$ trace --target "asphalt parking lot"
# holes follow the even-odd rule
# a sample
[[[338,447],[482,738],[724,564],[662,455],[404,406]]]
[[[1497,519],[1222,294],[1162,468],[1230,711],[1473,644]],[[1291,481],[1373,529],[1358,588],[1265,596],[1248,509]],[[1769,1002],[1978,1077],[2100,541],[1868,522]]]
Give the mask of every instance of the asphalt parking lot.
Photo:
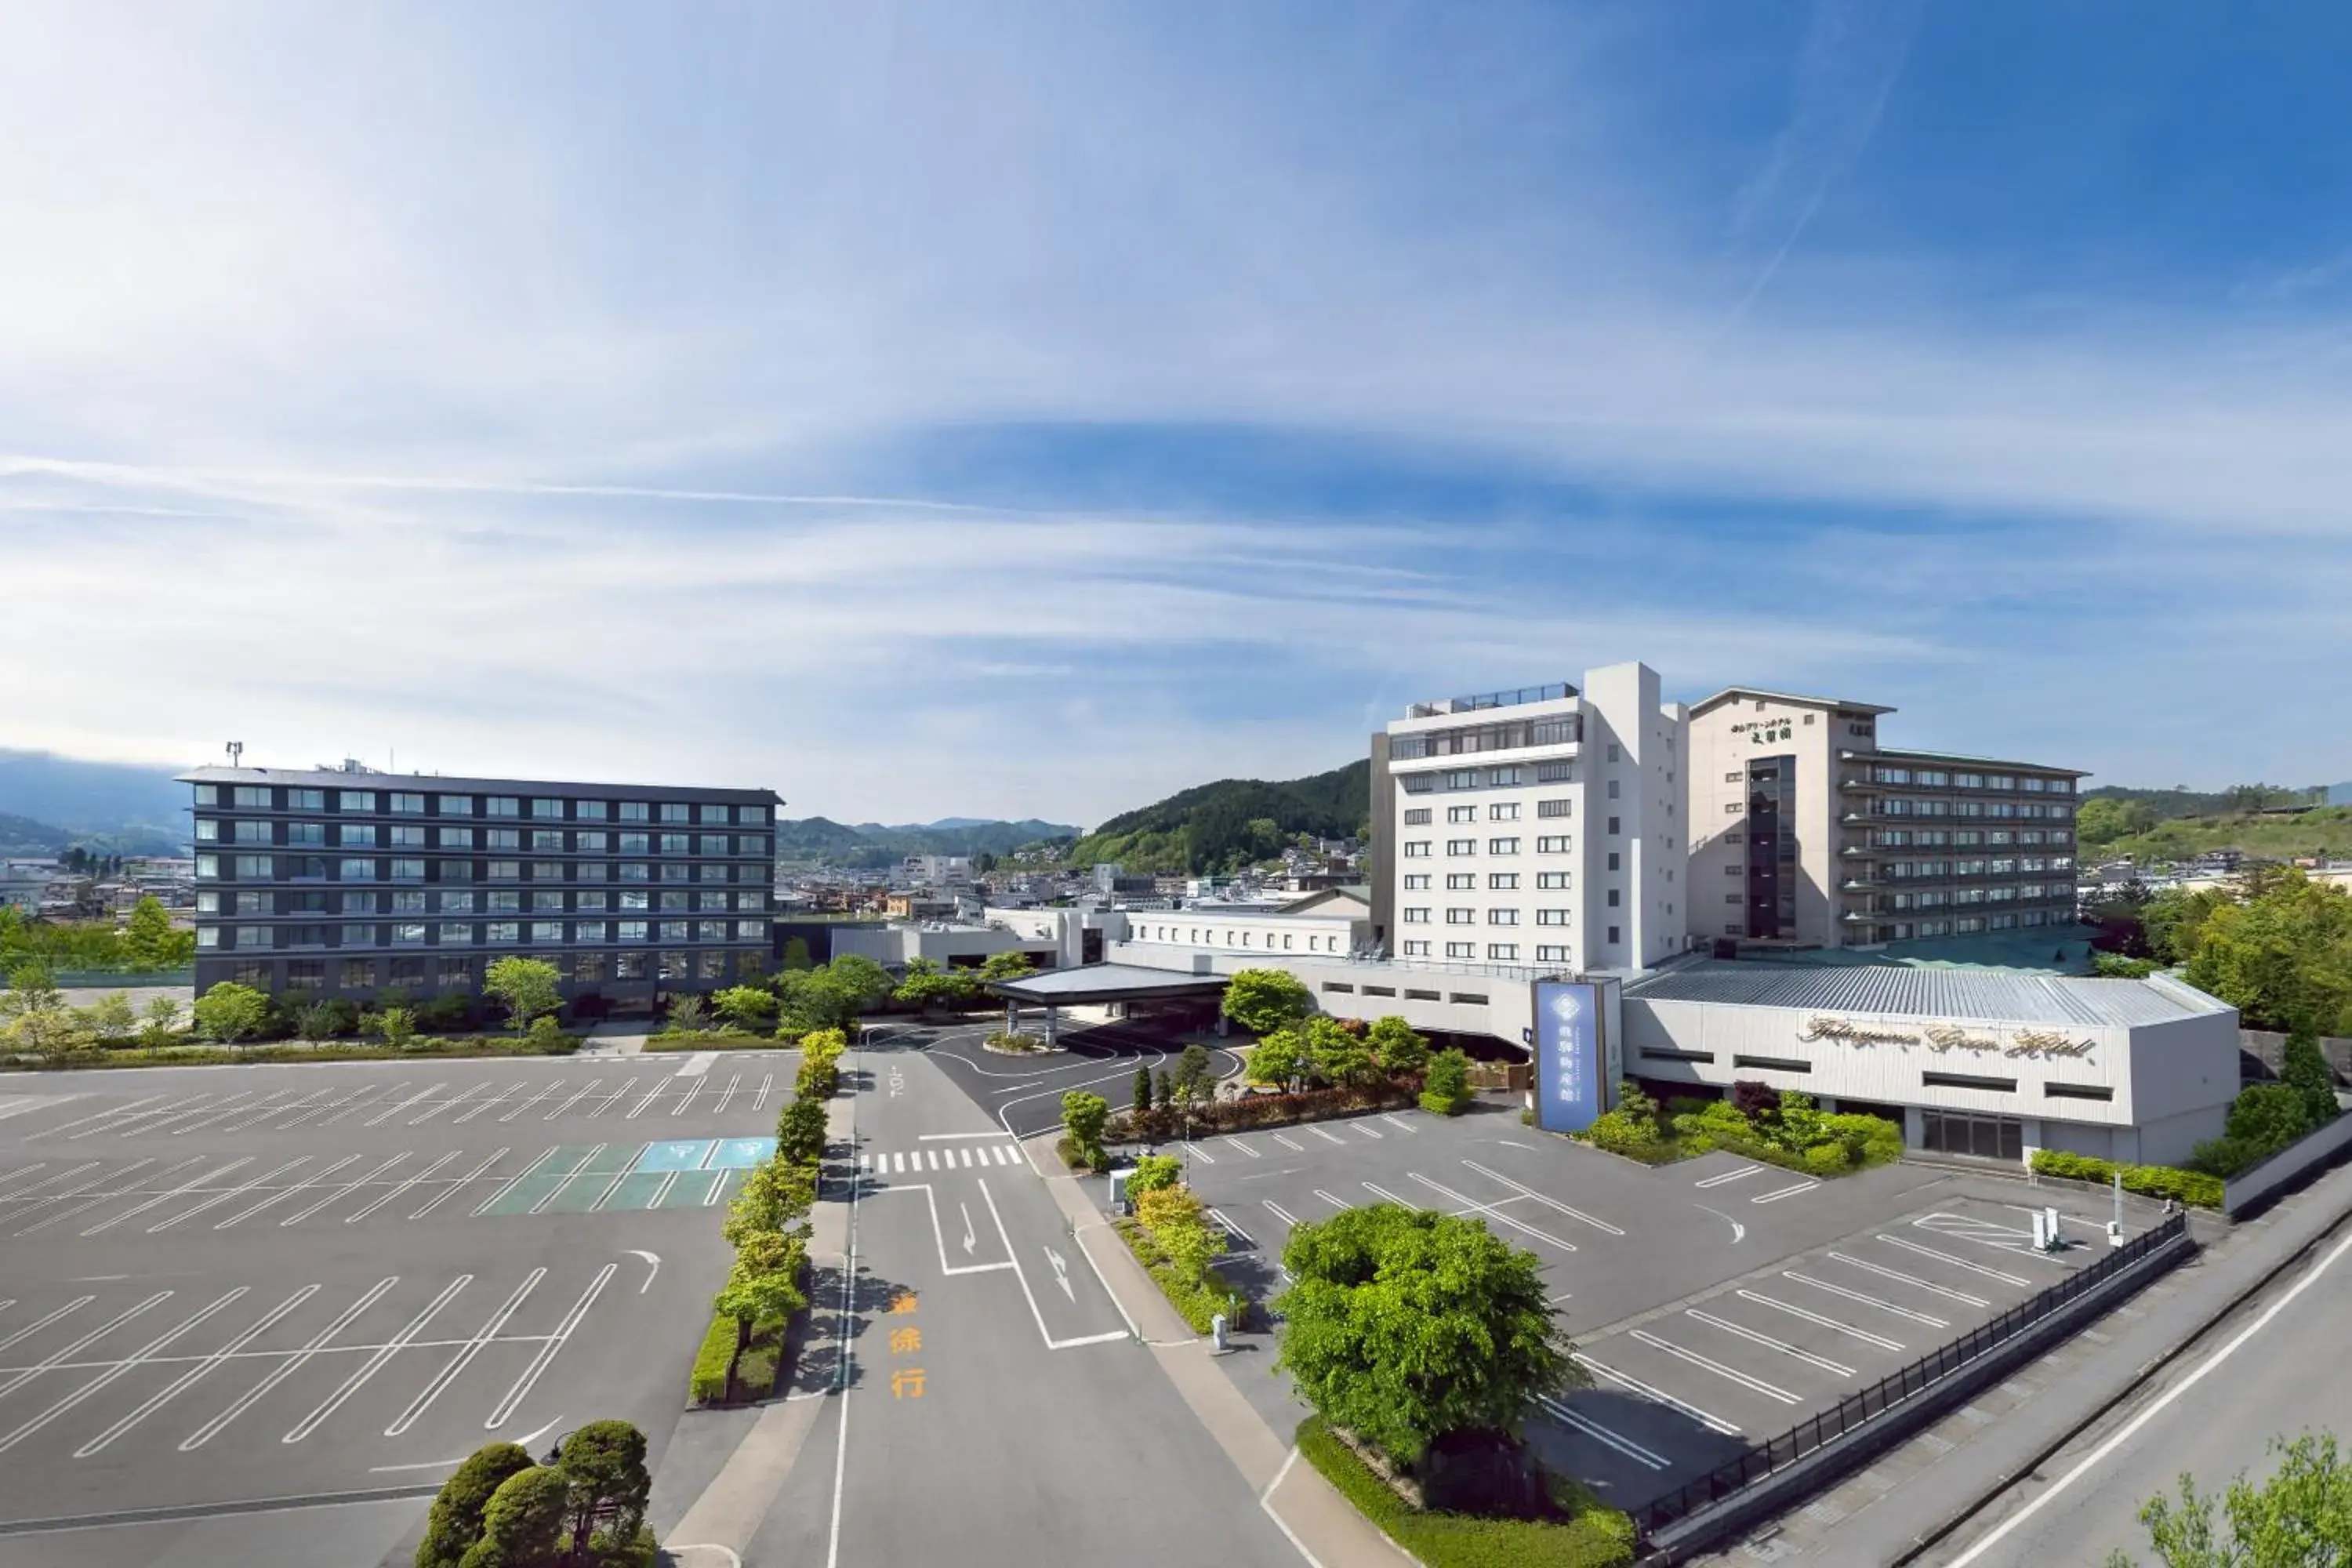
[[[658,1447],[675,1421],[708,1299],[726,1264],[717,1207],[766,1153],[791,1059],[722,1056],[295,1066],[115,1073],[28,1084],[0,1104],[0,1461],[11,1478],[0,1564],[376,1564],[415,1524],[433,1489],[472,1448],[500,1436],[541,1447],[583,1420],[613,1415],[636,1421]]]
[[[1405,1111],[1213,1138],[1171,1147],[1187,1159],[1189,1179],[1229,1234],[1228,1269],[1262,1299],[1281,1289],[1279,1253],[1291,1228],[1349,1207],[1383,1201],[1475,1216],[1539,1258],[1590,1385],[1548,1405],[1529,1435],[1559,1465],[1623,1507],[1658,1498],[2029,1297],[2105,1250],[2081,1199],[2052,1199],[2074,1215],[2076,1246],[2056,1257],[2032,1251],[2024,1201],[2047,1195],[2002,1184],[1987,1198],[1973,1181],[1902,1164],[1822,1181],[1719,1153],[1654,1171],[1523,1127],[1513,1111],[1485,1109],[1454,1121]],[[1226,1367],[1270,1419],[1296,1418],[1286,1379],[1265,1376],[1272,1338],[1249,1334]]]
[[[1025,1057],[988,1051],[982,1037],[1000,1025],[992,1019],[981,1024],[940,1026],[894,1025],[869,1029],[869,1037],[893,1038],[921,1047],[974,1102],[1014,1136],[1027,1138],[1060,1124],[1062,1094],[1084,1089],[1105,1098],[1115,1111],[1128,1108],[1135,1067],[1171,1065],[1189,1037],[1147,1024],[1064,1025],[1062,1050]],[[1242,1066],[1239,1055],[1223,1046],[1211,1045],[1213,1071],[1222,1079],[1237,1073]]]

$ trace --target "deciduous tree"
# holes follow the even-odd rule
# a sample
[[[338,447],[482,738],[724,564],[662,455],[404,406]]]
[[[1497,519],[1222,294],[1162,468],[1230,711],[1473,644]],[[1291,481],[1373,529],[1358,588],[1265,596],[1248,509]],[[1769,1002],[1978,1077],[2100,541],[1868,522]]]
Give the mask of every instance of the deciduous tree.
[[[984,960],[978,972],[981,979],[986,982],[997,982],[1015,980],[1025,977],[1034,972],[1034,964],[1028,952],[1016,949],[989,954]]]
[[[193,932],[174,931],[166,908],[152,896],[142,896],[132,908],[121,934],[122,952],[133,967],[143,969],[170,968],[185,962],[186,955],[193,951]]]
[[[1297,1030],[1282,1029],[1262,1036],[1247,1058],[1244,1074],[1248,1082],[1285,1090],[1290,1090],[1306,1073],[1307,1063],[1305,1041]]]
[[[535,1467],[529,1452],[512,1442],[498,1442],[478,1448],[443,1485],[429,1511],[425,1535],[415,1553],[415,1568],[458,1568],[466,1553],[482,1537],[486,1507],[502,1484],[513,1476]]]
[[[608,1419],[587,1423],[563,1438],[555,1465],[566,1482],[569,1521],[569,1563],[578,1568],[608,1559],[611,1549],[634,1542],[643,1526],[651,1490],[645,1435],[629,1422]]]
[[[2269,1479],[2257,1483],[2240,1471],[2221,1497],[2221,1519],[2214,1519],[2215,1496],[2198,1490],[2192,1475],[2180,1476],[2179,1499],[2161,1494],[2150,1500],[2138,1513],[2157,1560],[2169,1568],[2337,1568],[2352,1561],[2352,1463],[2340,1457],[2334,1435],[2306,1433],[2294,1439],[2273,1438],[2270,1447],[2281,1458]],[[2106,1568],[2131,1568],[2132,1558],[2119,1549],[2110,1553]]]
[[[256,1036],[268,1023],[270,1014],[269,997],[259,991],[235,982],[222,982],[210,986],[194,1004],[195,1028],[208,1038],[231,1045]]]
[[[486,968],[483,991],[499,999],[508,1008],[509,1026],[518,1037],[525,1033],[535,1017],[556,1011],[561,1005],[561,976],[556,965],[546,960],[510,955],[494,960]]]
[[[1223,1016],[1260,1037],[1295,1024],[1312,1012],[1312,995],[1304,984],[1286,971],[1276,969],[1247,969],[1236,972],[1230,979],[1221,1005]]]
[[[2284,1043],[2280,1080],[2295,1090],[2305,1108],[2306,1121],[2314,1130],[2333,1121],[2341,1110],[2336,1094],[2333,1077],[2315,1030],[2301,1026],[2289,1034]]]
[[[1108,1116],[1108,1104],[1102,1097],[1084,1090],[1069,1090],[1062,1098],[1063,1118],[1067,1132],[1082,1159],[1090,1165],[1098,1167],[1107,1163],[1102,1141]]]
[[[730,1246],[740,1247],[751,1236],[761,1233],[803,1234],[815,1198],[815,1175],[810,1163],[787,1159],[780,1150],[778,1154],[756,1167],[730,1203],[727,1217],[722,1223],[722,1235]]]
[[[553,1468],[535,1466],[511,1475],[499,1485],[483,1510],[483,1533],[461,1558],[461,1568],[558,1568],[562,1560],[570,1488],[563,1475]]]
[[[1466,1110],[1471,1100],[1466,1057],[1459,1049],[1449,1049],[1433,1054],[1430,1060],[1419,1102],[1422,1109],[1433,1114],[1454,1117]]]
[[[1392,1075],[1410,1075],[1423,1071],[1428,1063],[1428,1041],[1399,1016],[1389,1015],[1372,1021],[1366,1038],[1380,1068]]]

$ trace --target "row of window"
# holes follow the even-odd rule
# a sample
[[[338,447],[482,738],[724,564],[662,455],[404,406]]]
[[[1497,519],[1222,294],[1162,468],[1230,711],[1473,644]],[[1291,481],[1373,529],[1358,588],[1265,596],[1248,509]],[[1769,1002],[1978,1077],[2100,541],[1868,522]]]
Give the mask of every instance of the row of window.
[[[1540,890],[1563,890],[1570,888],[1572,873],[1565,871],[1545,871],[1535,873],[1535,886]],[[1485,886],[1490,890],[1518,890],[1522,874],[1516,872],[1491,872],[1486,874]],[[1480,886],[1476,873],[1451,872],[1444,877],[1447,890],[1471,890]],[[1432,873],[1403,873],[1402,881],[1404,891],[1428,890],[1433,885]]]
[[[2019,1085],[2017,1079],[1923,1069],[1919,1077],[1922,1089],[1955,1089],[1992,1092],[2015,1093]],[[1736,1053],[1731,1059],[1734,1069],[1761,1070],[1810,1075],[1815,1064],[1805,1058]],[[2098,1100],[2112,1100],[2114,1091],[2110,1086],[2045,1081],[2042,1088],[2045,1098]],[[1708,1050],[1644,1047],[1639,1053],[1643,1059],[1711,1065],[1716,1059],[1716,1053]]]
[[[1538,944],[1533,948],[1533,962],[1538,964],[1566,964],[1573,962],[1569,946]],[[1510,942],[1486,943],[1485,955],[1486,962],[1520,963],[1520,944]],[[1448,942],[1444,944],[1444,957],[1449,960],[1479,960],[1479,944],[1468,942]],[[1435,957],[1431,941],[1409,939],[1399,944],[1402,957]],[[1619,928],[1609,927],[1608,942],[1617,943]]]
[[[2027,856],[1950,860],[1887,862],[1881,865],[1880,873],[1888,879],[1928,879],[2071,869],[2074,862],[2071,856]]]
[[[1903,829],[1880,829],[1869,834],[1869,844],[1874,847],[1956,847],[2070,845],[2074,837],[2069,829],[1925,830]]]
[[[765,921],[571,921],[572,936],[566,937],[566,921],[555,921],[445,923],[403,922],[389,925],[212,925],[197,929],[197,946],[202,949],[231,947],[240,951],[274,948],[423,946],[429,941],[441,946],[528,942],[539,944],[669,942],[766,942],[769,925]]]
[[[721,981],[732,974],[747,981],[756,980],[764,971],[763,954],[704,949],[691,952],[600,952],[542,955],[556,963],[564,979],[581,985],[601,984],[607,981]],[[412,992],[424,990],[431,981],[439,992],[471,991],[478,986],[477,960],[465,956],[340,958],[331,971],[341,991],[373,992],[381,984]],[[280,986],[272,971],[282,973],[282,987],[289,992],[325,989],[330,974],[327,959],[238,960],[230,964],[229,979],[258,989],[272,990]]]
[[[584,831],[570,833],[558,829],[478,828],[394,824],[336,823],[333,843],[345,847],[426,848],[434,841],[443,849],[530,850],[539,852],[629,855],[769,856],[770,841],[765,834],[747,835]],[[194,826],[197,843],[225,842],[262,846],[326,847],[331,824],[320,821],[228,820],[198,816]]]
[[[1570,836],[1539,836],[1535,840],[1535,852],[1540,854],[1566,854],[1571,852]],[[1517,837],[1496,837],[1486,840],[1486,853],[1496,856],[1515,855],[1521,852],[1522,840]],[[1479,853],[1479,841],[1474,838],[1456,838],[1446,840],[1444,853],[1450,857],[1471,857]],[[1425,858],[1433,856],[1433,840],[1405,840],[1402,847],[1403,858]]]
[[[1532,783],[1537,784],[1570,782],[1574,776],[1574,763],[1562,761],[1484,769],[1465,769],[1397,774],[1398,786],[1408,794],[1427,794],[1443,790],[1447,792],[1497,787],[1517,787]]]
[[[1392,736],[1390,753],[1392,759],[1412,759],[1581,742],[1581,715],[1563,714],[1540,719],[1476,725]]]
[[[765,825],[770,821],[768,806],[681,803],[610,802],[599,799],[531,798],[442,794],[433,796],[434,815],[442,817],[469,817],[480,816],[553,820]],[[226,800],[220,784],[197,784],[194,802],[198,808],[223,806],[251,810],[325,811],[331,794],[334,810],[344,813],[425,815],[428,796],[422,793],[247,785],[229,786]]]
[[[2072,795],[2075,787],[2072,779],[2049,779],[1932,769],[1917,769],[1881,764],[1870,768],[1871,783],[1901,786],[1940,787]]]
[[[2074,899],[2074,889],[2068,884],[2023,883],[2014,886],[1931,890],[1881,895],[1872,900],[1871,908],[1879,913],[1913,910]]]
[[[1885,797],[1876,802],[1876,814],[1885,816],[1979,818],[2071,819],[2074,808],[2063,804],[1963,801]]]
[[[294,856],[242,855],[228,858],[229,879],[239,881],[328,880],[352,881],[425,881],[428,861],[420,858],[372,858]],[[529,879],[535,881],[635,883],[768,881],[772,873],[767,864],[665,863],[656,868],[643,862],[529,861]],[[476,862],[469,860],[434,860],[435,880],[452,883],[476,881]],[[524,880],[524,861],[493,858],[483,863],[482,880]],[[222,856],[199,853],[194,858],[194,879],[199,881],[224,880]]]
[[[624,889],[615,896],[598,891],[535,890],[527,896],[519,890],[440,891],[429,895],[423,888],[385,892],[347,891],[338,894],[332,908],[341,914],[425,913],[430,909],[443,914],[565,911],[603,912],[608,910],[683,911],[765,911],[767,894],[763,891],[652,891]],[[236,891],[225,901],[221,891],[207,889],[196,894],[196,912],[200,915],[233,914],[243,917],[324,915],[330,911],[329,895],[323,891],[287,893]]]
[[[1216,928],[1155,926],[1143,928],[1139,940],[1216,946],[1251,948],[1261,947],[1267,951],[1294,951],[1294,933],[1239,930],[1224,929],[1221,944]],[[1338,934],[1323,935],[1306,934],[1302,951],[1336,952],[1341,951],[1342,940]],[[1263,934],[1266,939],[1263,944],[1254,942],[1255,936]]]

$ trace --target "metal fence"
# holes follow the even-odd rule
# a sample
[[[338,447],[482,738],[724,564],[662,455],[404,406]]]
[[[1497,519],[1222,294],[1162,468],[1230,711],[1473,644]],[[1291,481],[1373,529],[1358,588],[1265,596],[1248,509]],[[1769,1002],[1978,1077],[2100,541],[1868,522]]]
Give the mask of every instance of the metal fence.
[[[2175,1214],[2083,1269],[1873,1384],[1666,1496],[1630,1510],[1643,1538],[1779,1471],[1914,1398],[2187,1234],[2187,1215]]]

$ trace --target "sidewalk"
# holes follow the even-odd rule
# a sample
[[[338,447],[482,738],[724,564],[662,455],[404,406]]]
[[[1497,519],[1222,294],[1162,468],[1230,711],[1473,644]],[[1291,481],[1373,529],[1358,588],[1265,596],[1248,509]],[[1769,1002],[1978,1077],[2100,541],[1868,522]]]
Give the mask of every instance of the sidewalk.
[[[1776,1561],[1843,1568],[1879,1568],[1901,1561],[2028,1468],[2117,1399],[2142,1385],[2179,1345],[2235,1309],[2239,1300],[2352,1215],[2352,1167],[2339,1167],[2261,1216],[2209,1243],[2200,1254],[2080,1334],[2016,1372],[2010,1380],[1779,1521],[1694,1562],[1735,1564]]]
[[[823,1397],[781,1396],[758,1409],[757,1416],[709,1481],[687,1473],[708,1468],[708,1448],[693,1442],[688,1426],[697,1422],[727,1431],[743,1416],[740,1411],[688,1412],[655,1479],[656,1525],[669,1552],[683,1554],[705,1548],[698,1561],[730,1554],[740,1559],[761,1525],[828,1401]],[[842,1310],[838,1284],[847,1277],[849,1204],[819,1202],[812,1215],[811,1279],[834,1286],[813,1289],[806,1343],[823,1343],[836,1334]],[[828,1148],[850,1148],[855,1142],[855,1098],[842,1093],[827,1105]],[[660,1527],[665,1491],[694,1490],[699,1481],[699,1490],[674,1524]]]
[[[1260,1505],[1307,1563],[1318,1568],[1366,1568],[1415,1562],[1346,1500],[1311,1467],[1298,1464],[1288,1434],[1274,1431],[1214,1363],[1207,1343],[1192,1333],[1094,1205],[1077,1178],[1066,1173],[1054,1150],[1056,1133],[1028,1140],[1028,1153],[1067,1220],[1081,1251],[1178,1392],[1260,1499]]]

